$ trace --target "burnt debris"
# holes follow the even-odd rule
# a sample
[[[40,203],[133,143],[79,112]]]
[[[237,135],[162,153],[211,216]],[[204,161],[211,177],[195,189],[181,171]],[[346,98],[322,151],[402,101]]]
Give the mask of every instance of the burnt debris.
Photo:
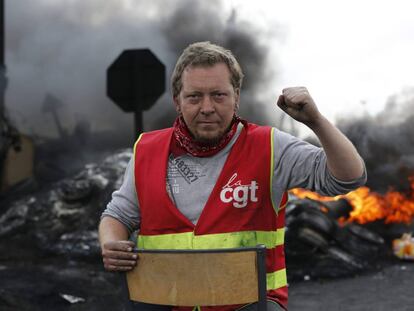
[[[384,260],[390,257],[390,252],[386,245],[384,238],[375,232],[355,223],[341,224],[338,220],[347,215],[351,209],[349,203],[345,200],[330,202],[320,202],[308,199],[293,200],[288,204],[286,214],[286,257],[288,272],[288,278],[291,280],[332,278],[350,276],[380,268]]]
[[[69,304],[81,304],[86,310],[120,310],[119,301],[125,298],[122,275],[105,272],[102,265],[97,230],[101,213],[110,199],[111,193],[121,185],[125,169],[132,155],[131,149],[127,149],[106,157],[102,162],[84,165],[78,173],[49,184],[35,193],[21,197],[2,207],[0,211],[0,280],[12,280],[2,285],[0,292],[0,310],[34,310],[33,306],[40,308],[66,309]],[[289,282],[294,282],[299,280],[336,278],[356,275],[379,269],[386,263],[392,262],[390,241],[379,235],[382,227],[378,225],[370,227],[351,223],[344,224],[341,220],[349,214],[350,208],[348,201],[322,202],[292,197],[286,209],[286,240],[285,247]]]
[[[2,209],[0,216],[0,260],[11,260],[25,258],[30,258],[34,254],[42,256],[51,256],[60,255],[70,258],[75,257],[92,258],[96,259],[100,256],[100,252],[97,237],[97,226],[102,212],[110,198],[111,193],[119,186],[125,169],[132,153],[128,150],[108,157],[100,165],[94,164],[88,164],[77,174],[70,178],[66,178],[35,194],[26,196],[10,203],[7,207]]]

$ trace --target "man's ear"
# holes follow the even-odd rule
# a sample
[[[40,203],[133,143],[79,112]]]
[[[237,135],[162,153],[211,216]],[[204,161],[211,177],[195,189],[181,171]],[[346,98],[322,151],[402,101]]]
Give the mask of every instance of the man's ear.
[[[178,114],[181,114],[181,108],[178,96],[174,96],[176,97],[173,97],[173,103],[174,101],[175,108]]]
[[[236,112],[239,108],[240,96],[240,89],[236,88],[238,89],[235,89],[235,110]]]

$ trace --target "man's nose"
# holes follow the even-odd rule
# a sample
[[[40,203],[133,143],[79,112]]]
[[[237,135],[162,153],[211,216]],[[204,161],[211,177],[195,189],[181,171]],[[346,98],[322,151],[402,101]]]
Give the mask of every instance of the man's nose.
[[[214,103],[210,97],[211,96],[204,96],[201,103],[201,113],[206,114],[210,114],[214,112],[215,111],[214,104]]]

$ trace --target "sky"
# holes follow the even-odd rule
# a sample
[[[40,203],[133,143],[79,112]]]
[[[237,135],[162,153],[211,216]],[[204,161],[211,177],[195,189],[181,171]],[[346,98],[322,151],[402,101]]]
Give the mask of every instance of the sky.
[[[275,78],[275,91],[279,92],[286,86],[302,85],[307,87],[323,113],[334,120],[344,116],[360,115],[364,113],[375,115],[383,109],[389,96],[400,93],[414,86],[413,74],[414,70],[414,5],[412,1],[397,0],[393,1],[373,0],[357,1],[353,0],[343,1],[330,1],[318,0],[306,1],[294,0],[286,1],[258,0],[254,1],[232,0],[230,5],[236,8],[240,14],[260,23],[261,27],[278,26],[282,35],[276,38],[272,52],[279,65],[279,73]]]
[[[8,77],[7,104],[12,118],[23,130],[48,135],[54,119],[42,112],[42,103],[46,93],[50,92],[66,104],[66,122],[73,123],[86,116],[115,129],[131,122],[132,116],[127,116],[105,96],[105,69],[124,48],[150,47],[162,61],[172,64],[180,44],[175,44],[180,38],[175,36],[177,31],[190,32],[189,38],[197,37],[197,31],[204,32],[202,39],[223,38],[216,33],[225,31],[229,43],[240,26],[242,37],[253,46],[245,49],[257,58],[265,57],[266,61],[250,64],[248,71],[263,87],[254,89],[254,96],[266,102],[264,108],[271,115],[278,115],[274,112],[276,99],[284,87],[306,86],[323,114],[335,123],[340,118],[379,114],[383,110],[390,96],[414,89],[414,29],[413,6],[409,0],[378,1],[270,0],[214,0],[209,1],[195,0],[146,1],[142,0],[67,0],[57,2],[53,0],[6,0],[6,60]],[[144,116],[163,114],[163,108],[158,104]],[[262,80],[254,74],[256,63],[260,70],[268,69]],[[237,17],[235,24],[230,24],[232,9]],[[180,14],[184,14],[187,23],[181,23]],[[161,100],[171,101],[167,94]],[[167,75],[173,69],[167,65]],[[266,53],[257,53],[260,48]]]

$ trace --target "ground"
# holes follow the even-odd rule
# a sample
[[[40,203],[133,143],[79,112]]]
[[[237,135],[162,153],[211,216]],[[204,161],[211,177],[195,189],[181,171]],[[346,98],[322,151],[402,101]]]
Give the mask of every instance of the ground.
[[[45,258],[37,262],[0,262],[0,310],[5,311],[69,310],[74,311],[121,311],[126,310],[121,301],[126,298],[121,275],[114,273],[105,272],[100,264],[83,262],[63,262]],[[325,310],[344,311],[348,310],[357,311],[390,311],[414,311],[414,297],[413,293],[414,277],[414,262],[401,262],[387,266],[383,270],[372,273],[363,274],[355,277],[321,281],[311,280],[291,283],[289,287],[289,311],[308,311]],[[78,302],[69,302],[66,294],[82,300]]]
[[[369,311],[373,310],[378,311],[410,311],[414,310],[414,296],[413,292],[414,284],[414,262],[399,262],[401,263],[389,266],[378,272],[366,274],[351,278],[347,278],[325,281],[306,281],[290,284],[289,289],[289,311],[297,311],[301,310],[312,311],[316,310],[337,311],[344,311],[348,310],[357,311]]]

